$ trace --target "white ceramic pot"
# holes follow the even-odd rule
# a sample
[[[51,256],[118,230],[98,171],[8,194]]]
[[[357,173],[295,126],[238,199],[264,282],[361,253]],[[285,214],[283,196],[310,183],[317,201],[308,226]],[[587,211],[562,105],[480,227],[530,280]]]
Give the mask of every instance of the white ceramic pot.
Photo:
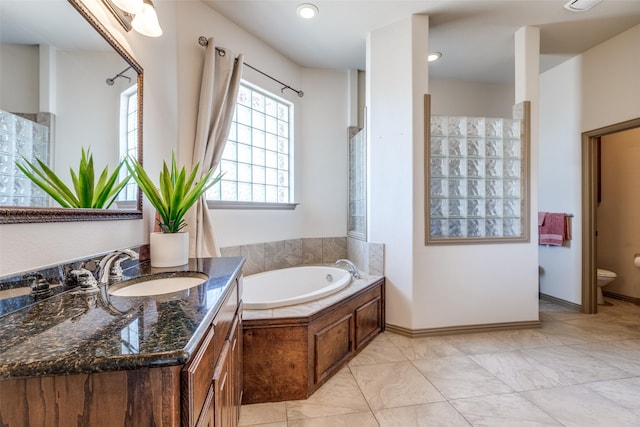
[[[188,263],[189,251],[189,232],[169,233],[154,232],[150,234],[150,259],[152,267],[172,267],[184,265]]]

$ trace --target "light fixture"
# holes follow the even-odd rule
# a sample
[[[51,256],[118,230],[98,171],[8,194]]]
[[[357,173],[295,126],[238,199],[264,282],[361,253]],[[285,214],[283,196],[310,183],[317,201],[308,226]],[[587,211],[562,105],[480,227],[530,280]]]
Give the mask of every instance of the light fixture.
[[[151,0],[101,0],[127,32],[133,28],[141,34],[150,37],[159,37],[162,32],[154,6]],[[131,12],[136,9],[138,12]],[[137,4],[142,6],[135,6]]]
[[[156,11],[151,0],[144,0],[144,7],[142,13],[136,14],[131,23],[133,29],[142,34],[149,37],[158,37],[162,35],[162,30],[159,23]]]
[[[318,8],[314,5],[309,3],[302,3],[304,4],[300,4],[297,8],[297,14],[301,17],[305,19],[310,19],[316,16],[319,12]]]
[[[432,62],[436,61],[442,57],[442,53],[440,52],[432,52],[434,53],[430,53],[427,58],[428,60],[428,62]]]
[[[580,12],[585,11],[590,9],[603,0],[572,0],[567,3],[564,6],[565,9],[572,11]]]
[[[130,14],[134,15],[143,12],[144,0],[110,0],[113,4],[122,10]]]

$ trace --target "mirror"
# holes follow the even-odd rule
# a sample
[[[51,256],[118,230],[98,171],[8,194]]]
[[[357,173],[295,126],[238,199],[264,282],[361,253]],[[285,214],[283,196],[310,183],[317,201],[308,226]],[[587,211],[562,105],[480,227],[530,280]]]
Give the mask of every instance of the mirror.
[[[142,218],[142,198],[135,183],[121,192],[121,197],[129,200],[115,204],[109,209],[79,209],[61,208],[19,172],[14,163],[23,157],[43,160],[70,186],[69,167],[77,170],[80,159],[81,148],[91,149],[98,175],[106,165],[112,171],[126,152],[135,155],[142,163],[142,94],[143,70],[135,60],[95,17],[81,0],[49,0],[43,1],[1,0],[0,5],[0,224],[18,223],[130,219]]]

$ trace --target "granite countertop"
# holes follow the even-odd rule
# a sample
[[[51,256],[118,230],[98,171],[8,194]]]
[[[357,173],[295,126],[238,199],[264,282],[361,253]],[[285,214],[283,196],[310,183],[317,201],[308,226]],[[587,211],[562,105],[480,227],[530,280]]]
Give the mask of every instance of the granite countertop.
[[[225,294],[239,273],[245,260],[241,257],[192,259],[185,267],[155,269],[145,261],[125,271],[128,277],[139,277],[153,274],[188,271],[206,273],[209,278],[202,284],[187,290],[163,295],[142,297],[124,297],[110,296],[107,301],[99,293],[87,294],[74,289],[67,290],[0,317],[0,379],[53,375],[87,373],[184,364],[189,360],[221,305]]]

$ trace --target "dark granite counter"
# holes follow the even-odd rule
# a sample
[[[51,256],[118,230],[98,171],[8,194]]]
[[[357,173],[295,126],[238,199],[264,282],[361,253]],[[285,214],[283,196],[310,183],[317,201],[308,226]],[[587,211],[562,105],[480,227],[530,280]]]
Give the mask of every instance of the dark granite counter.
[[[235,277],[239,275],[244,259],[240,257],[191,259],[188,266],[166,269],[151,268],[148,262],[137,264],[125,272],[130,278],[180,271],[202,272],[210,277],[202,284],[186,290],[163,295],[143,297],[126,297],[110,296],[107,300],[98,293],[85,294],[73,289],[61,292],[0,317],[0,379],[39,376],[98,372],[183,364],[189,360],[220,306]]]

